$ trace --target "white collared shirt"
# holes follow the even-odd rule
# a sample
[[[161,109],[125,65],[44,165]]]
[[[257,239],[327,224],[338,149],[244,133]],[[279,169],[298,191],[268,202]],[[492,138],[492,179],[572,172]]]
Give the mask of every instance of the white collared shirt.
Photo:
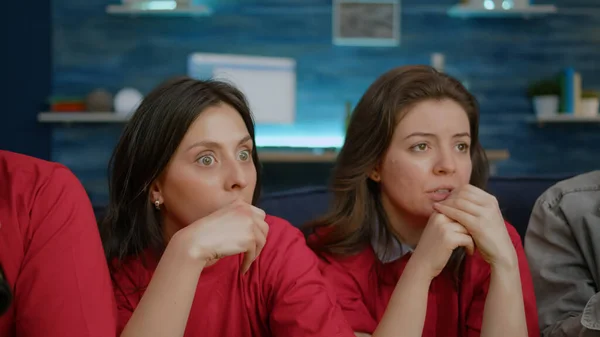
[[[383,246],[378,240],[379,236],[381,230],[386,230],[380,225],[380,221],[377,220],[373,228],[373,232],[371,238],[371,244],[374,251],[379,260],[383,263],[387,263],[395,261],[401,258],[405,255],[414,251],[414,248],[410,247],[410,246],[400,242],[397,238],[390,233],[392,245],[388,247]]]

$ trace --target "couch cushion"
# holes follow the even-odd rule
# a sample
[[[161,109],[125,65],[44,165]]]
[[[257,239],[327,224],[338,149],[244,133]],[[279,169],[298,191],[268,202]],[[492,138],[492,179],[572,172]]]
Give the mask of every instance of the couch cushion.
[[[514,226],[523,239],[524,238],[532,209],[538,197],[554,184],[561,180],[569,178],[564,176],[558,177],[495,177],[490,179],[488,183],[488,191],[497,197],[504,218]]]
[[[312,187],[297,188],[279,192],[275,192],[263,195],[258,205],[269,214],[280,217],[285,219],[298,228],[305,223],[322,215],[326,212],[330,204],[331,196],[327,188],[323,186],[310,186]]]

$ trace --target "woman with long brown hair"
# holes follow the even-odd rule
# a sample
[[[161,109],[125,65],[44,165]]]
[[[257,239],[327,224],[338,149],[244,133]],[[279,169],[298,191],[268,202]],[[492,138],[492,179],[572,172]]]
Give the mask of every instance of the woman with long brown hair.
[[[355,108],[333,175],[334,200],[330,212],[322,218],[308,224],[308,244],[323,258],[322,271],[337,290],[339,302],[356,335],[445,337],[462,336],[539,336],[534,294],[530,275],[519,235],[513,227],[504,221],[495,198],[484,190],[488,175],[488,163],[478,137],[479,115],[477,100],[456,80],[427,66],[406,66],[393,69],[384,74],[371,85]]]

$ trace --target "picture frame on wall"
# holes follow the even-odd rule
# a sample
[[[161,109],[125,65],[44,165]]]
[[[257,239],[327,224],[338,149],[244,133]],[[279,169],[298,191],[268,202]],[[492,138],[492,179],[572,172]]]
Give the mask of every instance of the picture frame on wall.
[[[400,0],[333,0],[332,15],[332,28],[333,44],[341,46],[355,46],[376,47],[387,46],[391,47],[400,45]]]

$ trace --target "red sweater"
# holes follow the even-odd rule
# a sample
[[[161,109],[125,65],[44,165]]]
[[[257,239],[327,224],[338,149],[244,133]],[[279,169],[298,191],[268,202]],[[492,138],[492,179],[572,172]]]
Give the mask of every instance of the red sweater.
[[[231,337],[279,336],[284,337],[329,336],[355,337],[336,302],[333,290],[328,287],[318,268],[318,259],[306,245],[304,238],[298,230],[284,220],[268,215],[266,221],[270,228],[265,247],[244,276],[239,273],[243,257],[241,254],[220,259],[215,265],[204,268],[200,277],[185,332],[185,337],[208,336]],[[119,332],[123,330],[142,297],[144,289],[149,283],[157,264],[156,259],[147,254],[148,263],[145,267],[139,258],[128,261],[113,275],[115,291],[119,312]]]
[[[94,214],[88,198],[81,184],[69,170],[61,165],[10,152],[0,151],[0,259],[14,297],[11,307],[0,319],[0,336],[7,337],[104,337],[115,336],[116,324],[116,312],[109,274],[102,247]]]
[[[336,258],[326,255],[320,266],[324,275],[335,287],[339,301],[345,314],[353,329],[358,332],[373,333],[383,315],[397,283],[411,255],[410,253],[395,261],[384,264],[379,261],[371,246],[357,255],[345,258]],[[489,286],[491,269],[489,265],[477,252],[472,256],[467,256],[464,261],[464,271],[460,292],[456,292],[451,271],[445,270],[431,282],[429,293],[423,337],[480,337],[485,301]],[[507,228],[518,256],[528,331],[530,337],[539,337],[538,317],[532,280],[519,235],[511,225],[507,224]]]

